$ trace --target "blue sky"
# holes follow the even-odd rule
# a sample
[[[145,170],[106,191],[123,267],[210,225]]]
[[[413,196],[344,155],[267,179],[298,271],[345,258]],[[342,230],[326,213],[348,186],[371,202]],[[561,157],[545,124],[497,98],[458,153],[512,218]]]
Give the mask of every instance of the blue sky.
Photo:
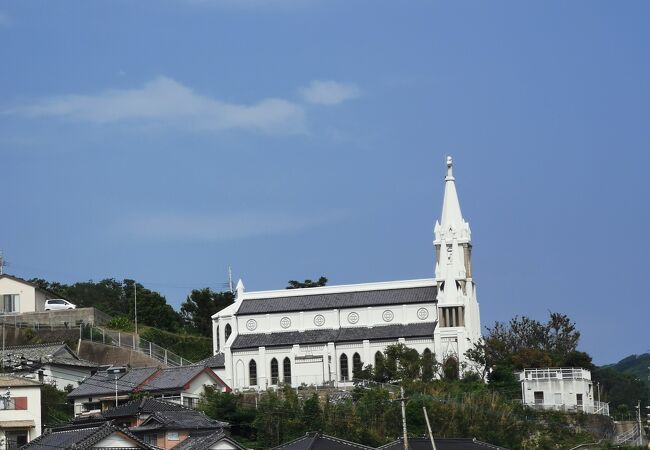
[[[0,217],[0,247],[9,263],[8,273],[65,282],[129,277],[163,293],[177,307],[193,287],[222,287],[229,264],[250,290],[284,288],[287,280],[327,276],[333,284],[430,277],[434,267],[432,227],[441,210],[445,155],[453,154],[461,207],[473,230],[475,274],[484,326],[522,314],[544,320],[549,310],[568,313],[583,332],[582,346],[601,364],[647,350],[650,195],[650,3],[644,1],[440,2],[197,0],[84,2],[10,1],[0,1],[0,155],[4,194]]]

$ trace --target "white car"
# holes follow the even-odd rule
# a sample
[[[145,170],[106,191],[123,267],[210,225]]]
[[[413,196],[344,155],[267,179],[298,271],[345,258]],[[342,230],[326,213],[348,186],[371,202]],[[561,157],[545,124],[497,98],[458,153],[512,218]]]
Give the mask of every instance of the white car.
[[[45,311],[56,310],[65,310],[76,309],[76,305],[71,303],[64,299],[49,299],[45,301],[45,305],[44,307]]]

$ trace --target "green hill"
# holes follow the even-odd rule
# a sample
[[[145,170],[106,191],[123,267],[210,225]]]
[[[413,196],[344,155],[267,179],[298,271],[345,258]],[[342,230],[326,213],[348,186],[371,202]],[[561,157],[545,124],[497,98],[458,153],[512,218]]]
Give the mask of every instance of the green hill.
[[[650,353],[646,353],[639,355],[631,355],[614,364],[604,366],[613,369],[618,372],[631,375],[650,386]]]

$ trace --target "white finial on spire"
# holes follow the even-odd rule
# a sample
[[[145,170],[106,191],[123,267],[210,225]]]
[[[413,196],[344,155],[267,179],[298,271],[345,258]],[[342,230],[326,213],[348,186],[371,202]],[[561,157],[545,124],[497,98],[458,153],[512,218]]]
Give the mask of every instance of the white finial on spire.
[[[453,174],[452,171],[453,161],[451,156],[447,156],[447,175],[445,179],[446,181],[449,180],[454,180]]]

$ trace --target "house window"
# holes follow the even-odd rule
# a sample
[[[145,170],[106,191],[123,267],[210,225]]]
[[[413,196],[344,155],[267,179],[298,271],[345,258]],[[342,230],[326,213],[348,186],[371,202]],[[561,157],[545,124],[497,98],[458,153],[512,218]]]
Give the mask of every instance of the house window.
[[[146,434],[142,436],[142,440],[147,444],[154,446],[157,446],[157,434]]]
[[[249,385],[257,385],[257,369],[255,360],[251,360],[249,363]]]
[[[20,294],[6,294],[1,297],[3,297],[2,308],[2,312],[7,313],[20,312]]]
[[[8,398],[1,396],[0,397],[0,410],[15,410],[16,408],[15,398]]]
[[[340,368],[341,378],[340,376],[341,381],[345,381],[349,380],[348,361],[348,357],[344,354],[343,353],[340,357]]]
[[[174,441],[178,441],[179,439],[179,433],[176,431],[171,431],[167,432],[167,440]]]
[[[541,405],[544,404],[544,392],[542,391],[535,391],[534,394],[534,403],[537,404]]]
[[[273,385],[277,385],[279,380],[279,367],[278,362],[276,358],[271,359],[271,384]]]
[[[284,383],[287,384],[291,385],[292,382],[291,377],[291,361],[289,357],[285,357],[283,361],[283,375]]]
[[[439,307],[439,322],[441,327],[460,327],[465,326],[464,313],[464,307],[460,306],[455,307]]]
[[[227,342],[232,332],[232,328],[230,324],[226,324],[224,331],[225,343]]]
[[[5,431],[6,447],[7,450],[17,450],[23,446],[27,444],[28,434],[27,430],[22,430],[10,431]]]
[[[358,353],[354,353],[353,358],[353,377],[356,377],[362,369],[363,367],[363,363],[362,363],[360,355]]]
[[[195,409],[194,408],[197,406],[198,400],[197,398],[187,397],[184,396],[183,399],[183,405],[189,408]]]

